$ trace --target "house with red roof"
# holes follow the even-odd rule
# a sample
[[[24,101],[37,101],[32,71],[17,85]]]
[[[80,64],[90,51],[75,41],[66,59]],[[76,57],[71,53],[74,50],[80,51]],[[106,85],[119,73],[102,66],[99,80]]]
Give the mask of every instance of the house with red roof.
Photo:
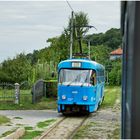
[[[112,60],[121,59],[123,54],[123,50],[120,48],[119,48],[115,50],[110,53],[110,60]]]

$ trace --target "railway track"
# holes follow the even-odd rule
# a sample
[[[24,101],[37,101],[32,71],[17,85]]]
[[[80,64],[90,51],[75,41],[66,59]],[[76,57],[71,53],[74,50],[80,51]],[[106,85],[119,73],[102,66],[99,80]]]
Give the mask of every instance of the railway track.
[[[84,123],[88,116],[83,116],[85,117],[64,117],[51,128],[42,135],[39,139],[71,139],[77,131],[80,126]]]

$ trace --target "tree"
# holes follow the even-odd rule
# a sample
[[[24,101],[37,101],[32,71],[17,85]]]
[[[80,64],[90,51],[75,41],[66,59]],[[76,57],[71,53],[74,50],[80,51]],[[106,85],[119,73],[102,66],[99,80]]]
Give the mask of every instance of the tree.
[[[30,76],[31,66],[27,59],[25,54],[22,53],[18,55],[17,54],[16,58],[12,59],[14,60],[9,59],[3,62],[2,65],[2,71],[6,73],[5,74],[10,78],[6,80],[9,80],[5,82],[16,82],[21,83],[19,82],[27,81]]]
[[[104,44],[105,45],[109,46],[108,47],[113,49],[113,50],[118,48],[121,44],[122,41],[120,29],[117,29],[113,28],[109,30],[108,30],[105,34],[103,38]]]
[[[6,72],[1,69],[0,70],[0,82],[12,82],[12,79]]]
[[[69,54],[70,46],[69,48],[70,40],[70,32],[71,18],[69,18],[68,23],[68,25],[61,34],[60,36],[56,37],[50,38],[46,41],[50,43],[50,45],[49,46],[44,48],[40,50],[34,50],[33,53],[30,53],[26,55],[22,53],[18,55],[13,59],[9,59],[4,61],[0,66],[0,81],[3,82],[19,82],[19,83],[24,81],[27,80],[32,84],[37,80],[41,78],[44,79],[48,79],[52,78],[50,76],[52,71],[56,72],[57,70],[57,66],[59,62],[68,58],[69,58]],[[94,34],[92,35],[88,35],[84,38],[88,39],[91,38],[91,59],[96,61],[104,65],[106,65],[109,61],[108,62],[109,57],[109,53],[110,53],[112,49],[116,48],[120,45],[121,41],[120,29],[116,29],[112,28],[105,33]],[[76,53],[78,52],[83,53],[83,52],[87,53],[88,51],[86,44],[82,38],[87,32],[88,30],[87,26],[89,23],[88,15],[82,12],[77,12],[79,13],[75,13],[74,19],[74,30],[73,35],[74,39],[73,46],[73,52]],[[116,81],[117,79],[117,85],[118,83],[119,85],[120,81],[121,70],[117,69],[117,71],[118,75],[114,76],[116,73],[116,69],[112,67],[113,69],[109,71],[110,72],[111,79],[111,83],[116,83],[115,79]]]
[[[112,68],[110,72],[109,73],[109,84],[112,85],[119,85],[117,86],[121,85],[122,70],[122,65],[121,60],[117,60],[113,62],[112,63]]]
[[[90,54],[91,60],[98,61],[96,62],[100,63],[104,65],[108,62],[109,58],[110,48],[106,46],[102,45],[98,45],[96,46],[91,46]],[[88,49],[86,45],[84,45],[84,52],[87,53]]]
[[[85,37],[86,39],[91,38],[91,45],[95,46],[100,45],[108,46],[111,50],[117,49],[121,44],[122,40],[120,29],[112,28],[111,29],[107,31],[104,33],[100,33],[96,34],[88,35]]]
[[[74,26],[73,31],[74,46],[74,50],[76,53],[78,46],[77,41],[78,39],[79,47],[79,52],[82,53],[82,39],[83,35],[87,33],[88,29],[89,20],[87,14],[83,12],[78,12],[74,14],[73,23],[73,28]],[[71,26],[72,19],[70,17],[69,22],[68,29],[66,30],[69,30]]]

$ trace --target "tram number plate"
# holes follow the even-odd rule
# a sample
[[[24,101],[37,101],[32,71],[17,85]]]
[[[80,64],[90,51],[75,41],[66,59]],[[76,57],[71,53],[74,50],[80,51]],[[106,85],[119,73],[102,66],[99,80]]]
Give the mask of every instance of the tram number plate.
[[[76,68],[80,68],[81,67],[81,63],[77,62],[72,62],[72,67]]]

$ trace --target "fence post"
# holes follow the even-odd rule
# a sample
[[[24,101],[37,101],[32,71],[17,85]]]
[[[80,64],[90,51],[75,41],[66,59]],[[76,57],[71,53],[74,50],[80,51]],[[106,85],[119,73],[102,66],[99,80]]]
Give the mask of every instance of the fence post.
[[[44,80],[43,85],[43,96],[46,97],[47,97],[46,94],[46,82]]]
[[[21,86],[17,83],[15,83],[15,104],[19,104],[20,96],[20,91],[19,86]]]

